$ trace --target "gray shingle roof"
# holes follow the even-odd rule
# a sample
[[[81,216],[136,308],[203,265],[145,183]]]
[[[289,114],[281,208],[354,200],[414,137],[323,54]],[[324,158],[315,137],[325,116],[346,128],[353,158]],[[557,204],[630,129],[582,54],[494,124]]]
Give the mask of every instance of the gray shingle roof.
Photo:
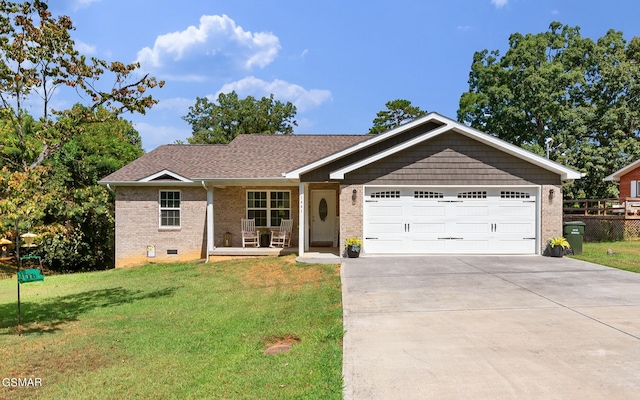
[[[300,167],[371,138],[369,135],[240,135],[227,145],[181,145],[173,144],[160,146],[117,171],[102,179],[100,183],[134,182],[164,170],[168,170],[189,179],[232,179],[281,178],[283,173]]]

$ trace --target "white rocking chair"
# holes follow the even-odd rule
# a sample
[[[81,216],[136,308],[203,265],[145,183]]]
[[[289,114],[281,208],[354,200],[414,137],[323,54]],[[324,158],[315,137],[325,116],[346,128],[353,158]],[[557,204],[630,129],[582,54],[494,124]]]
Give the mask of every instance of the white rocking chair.
[[[252,245],[256,247],[260,247],[260,239],[259,232],[255,228],[255,219],[242,219],[241,221],[242,245],[243,249],[247,245]]]
[[[272,232],[271,236],[270,247],[274,247],[278,246],[285,247],[290,247],[291,236],[293,224],[293,220],[291,219],[286,220],[282,218],[280,227],[278,231]]]

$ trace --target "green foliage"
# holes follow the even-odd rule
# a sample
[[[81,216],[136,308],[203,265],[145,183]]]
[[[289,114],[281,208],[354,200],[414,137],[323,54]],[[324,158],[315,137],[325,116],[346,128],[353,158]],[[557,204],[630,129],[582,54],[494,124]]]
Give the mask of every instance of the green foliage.
[[[509,49],[503,56],[497,51],[483,50],[474,54],[469,81],[469,91],[461,95],[458,120],[544,156],[546,148],[545,140],[552,139],[550,146],[550,159],[586,173],[585,177],[565,187],[565,197],[570,198],[594,198],[615,197],[619,194],[615,183],[604,182],[603,178],[640,157],[640,104],[637,100],[640,92],[640,38],[636,37],[627,43],[621,33],[611,30],[595,42],[580,35],[580,28],[566,26],[554,21],[547,32],[536,34],[512,34],[509,39]]]
[[[347,238],[345,242],[345,246],[360,246],[362,245],[362,241],[359,239],[355,237],[350,237],[352,238]]]
[[[354,237],[351,237],[346,239],[345,243],[345,247],[350,247],[353,251],[358,252],[359,252],[362,246],[362,240],[359,239]]]
[[[96,184],[98,180],[143,155],[139,136],[128,120],[109,120],[88,125],[41,165],[27,172],[11,172],[5,167],[0,175],[0,187],[12,194],[0,202],[3,213],[7,218],[0,219],[0,228],[2,232],[14,230],[14,218],[20,218],[22,230],[28,229],[39,234],[36,242],[39,246],[33,251],[40,255],[49,269],[71,271],[108,268],[114,265],[114,226],[113,193]],[[108,112],[103,108],[99,108],[97,114]]]
[[[412,106],[410,101],[401,99],[398,99],[385,103],[386,109],[377,113],[372,126],[369,131],[370,134],[378,134],[394,128],[421,116],[426,115],[427,112],[422,110],[416,106]]]
[[[562,237],[553,237],[555,238],[550,238],[548,242],[549,246],[553,248],[554,247],[559,246],[565,249],[569,249],[570,245],[566,238]]]
[[[59,149],[72,137],[83,129],[84,124],[94,122],[97,115],[94,111],[101,107],[109,111],[100,118],[113,118],[124,112],[143,112],[158,102],[146,93],[151,88],[162,87],[164,83],[146,75],[136,80],[137,63],[126,65],[117,61],[111,63],[95,58],[88,59],[77,51],[69,33],[75,28],[68,16],[53,17],[44,1],[21,3],[2,1],[0,6],[0,106],[6,114],[3,119],[11,125],[16,136],[11,146],[21,151],[21,166],[34,168]],[[67,87],[78,92],[82,97],[91,99],[91,104],[86,108],[75,107],[68,110],[53,110],[50,103],[55,93]],[[33,148],[27,140],[28,126],[23,107],[26,101],[34,96],[42,99],[42,113],[38,131],[29,137],[39,142],[39,146]],[[104,88],[99,86],[104,75],[112,77],[114,84],[105,84]]]
[[[23,3],[2,1],[0,5],[0,228],[4,232],[13,230],[15,220],[20,221],[20,230],[28,229],[40,234],[40,251],[52,267],[59,269],[106,267],[113,257],[112,234],[105,228],[113,226],[112,197],[104,188],[95,187],[97,180],[139,156],[142,152],[138,135],[129,123],[118,119],[123,112],[144,112],[158,102],[146,92],[150,89],[163,86],[163,82],[147,75],[138,76],[138,63],[107,62],[96,58],[88,59],[77,51],[70,34],[74,27],[68,16],[54,17],[43,0]],[[63,110],[54,110],[51,106],[55,94],[67,90],[76,92],[90,103]],[[25,111],[24,104],[42,104],[38,119],[34,118]]]
[[[269,134],[293,134],[293,126],[297,126],[297,121],[293,120],[298,109],[290,102],[284,103],[274,100],[273,94],[268,98],[263,96],[259,101],[251,96],[241,100],[234,91],[228,94],[221,93],[218,97],[217,104],[206,99],[198,97],[195,104],[190,107],[190,112],[182,118],[192,126],[192,136],[187,139],[190,144],[227,144],[240,134],[264,133]]]

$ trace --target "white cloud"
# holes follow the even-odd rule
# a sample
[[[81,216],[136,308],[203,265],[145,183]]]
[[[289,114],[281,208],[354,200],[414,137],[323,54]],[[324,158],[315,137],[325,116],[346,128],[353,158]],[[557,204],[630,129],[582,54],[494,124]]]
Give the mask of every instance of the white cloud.
[[[460,25],[455,28],[459,31],[464,32],[466,32],[470,30],[471,28],[471,26],[469,25]]]
[[[509,0],[491,0],[491,3],[497,7],[495,8],[501,8],[507,5]]]
[[[178,70],[174,73],[168,73],[170,74],[164,73],[162,75],[162,79],[167,81],[184,82],[206,82],[211,78],[203,74],[194,74],[180,73]]]
[[[90,45],[79,40],[74,40],[76,49],[79,52],[84,55],[92,55],[96,53],[96,47],[92,45]]]
[[[327,101],[331,100],[332,96],[329,90],[312,89],[308,90],[301,86],[277,79],[271,82],[267,82],[252,76],[250,76],[241,80],[226,84],[216,93],[212,100],[216,99],[220,93],[229,93],[234,90],[241,98],[250,95],[256,97],[268,96],[273,93],[275,99],[281,101],[291,101],[297,108],[301,112],[317,107]]]
[[[73,0],[72,4],[72,8],[76,11],[83,8],[89,7],[92,3],[96,3],[102,1],[100,0]]]
[[[169,110],[180,115],[184,115],[188,113],[189,107],[195,104],[195,99],[191,99],[180,97],[174,97],[176,98],[160,99],[158,103],[154,108],[161,109]]]
[[[200,19],[199,26],[189,26],[185,30],[161,35],[156,38],[153,48],[145,47],[138,52],[137,59],[146,68],[152,67],[157,68],[163,67],[170,63],[189,62],[192,66],[197,59],[227,59],[249,70],[256,67],[263,68],[273,62],[281,48],[278,37],[269,32],[259,32],[253,33],[245,30],[226,15],[203,15]]]

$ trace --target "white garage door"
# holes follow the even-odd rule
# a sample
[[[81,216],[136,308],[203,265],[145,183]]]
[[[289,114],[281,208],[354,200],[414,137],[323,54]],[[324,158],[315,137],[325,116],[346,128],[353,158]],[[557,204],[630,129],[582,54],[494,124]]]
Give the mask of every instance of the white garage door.
[[[425,253],[462,254],[536,254],[536,188],[418,188],[366,187],[364,209],[364,251],[371,254]]]

